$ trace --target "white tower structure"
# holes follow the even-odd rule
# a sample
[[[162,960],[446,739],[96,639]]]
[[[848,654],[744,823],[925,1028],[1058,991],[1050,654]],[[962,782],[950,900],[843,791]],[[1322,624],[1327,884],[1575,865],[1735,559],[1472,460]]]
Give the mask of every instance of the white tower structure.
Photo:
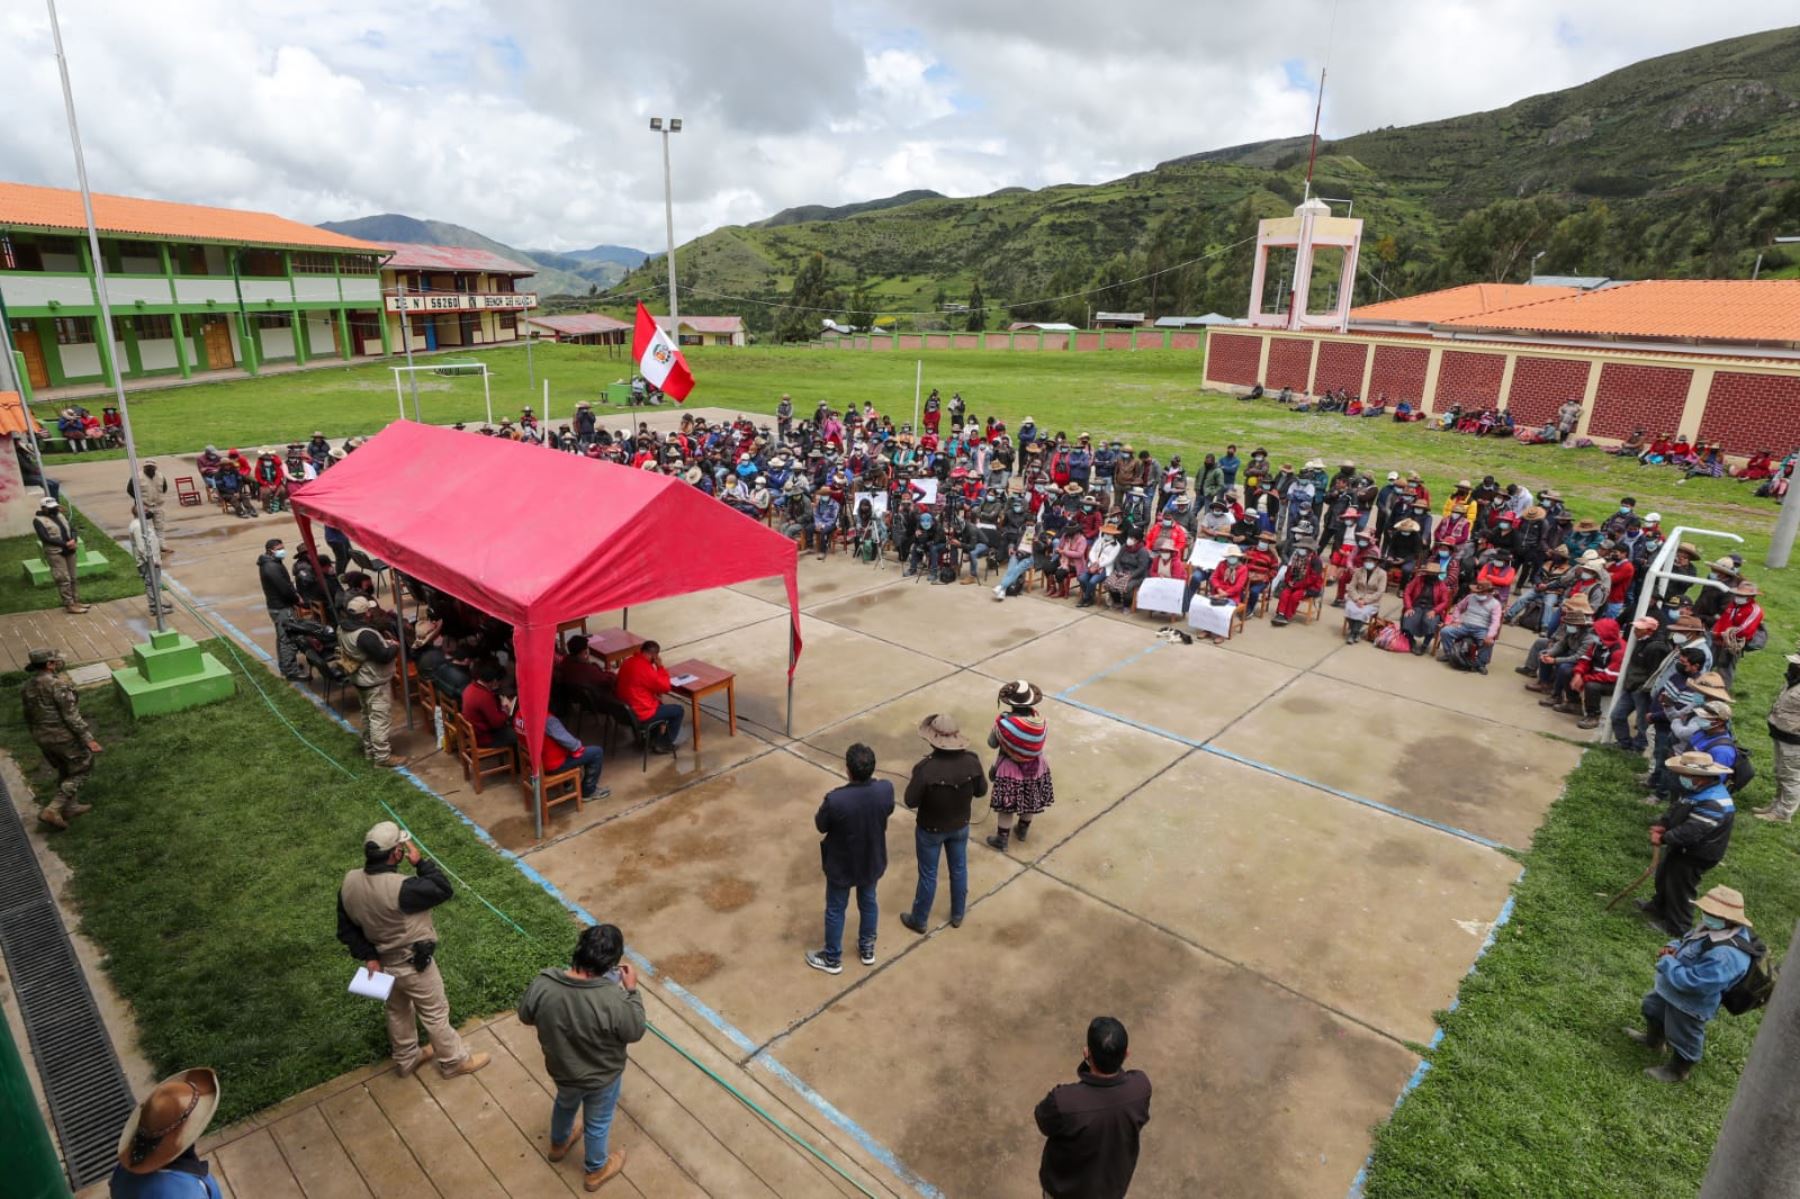
[[[1270,328],[1345,331],[1352,298],[1363,224],[1360,219],[1332,216],[1326,202],[1311,196],[1295,208],[1293,217],[1262,220],[1259,224],[1248,316],[1249,325]],[[1309,304],[1315,253],[1319,247],[1337,247],[1345,251],[1334,305],[1325,311],[1312,311]],[[1262,306],[1270,250],[1290,247],[1296,251],[1292,286],[1284,304],[1277,310],[1265,311]]]

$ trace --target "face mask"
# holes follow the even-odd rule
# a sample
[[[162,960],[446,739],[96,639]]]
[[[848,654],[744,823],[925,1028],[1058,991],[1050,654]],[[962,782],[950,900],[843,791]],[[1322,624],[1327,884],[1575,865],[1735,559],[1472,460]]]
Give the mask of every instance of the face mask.
[[[1747,603],[1748,601],[1747,597],[1735,596],[1731,600],[1732,606],[1741,606]]]
[[[1630,507],[1622,505],[1618,510],[1620,514],[1628,514],[1632,511]]]
[[[1677,776],[1678,784],[1683,791],[1692,791],[1696,790],[1699,784],[1699,780],[1688,776]]]
[[[1701,926],[1709,930],[1723,930],[1726,926],[1726,922],[1721,918],[1708,914],[1702,914],[1701,919]]]
[[[274,551],[274,555],[278,560],[283,559],[287,556],[287,551],[283,548],[279,548]]]

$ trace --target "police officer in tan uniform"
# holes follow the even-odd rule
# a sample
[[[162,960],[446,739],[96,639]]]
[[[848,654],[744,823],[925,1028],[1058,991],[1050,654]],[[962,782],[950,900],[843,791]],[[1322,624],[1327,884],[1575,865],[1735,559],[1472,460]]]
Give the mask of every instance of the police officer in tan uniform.
[[[364,842],[365,866],[345,874],[338,902],[338,938],[372,974],[387,972],[395,980],[386,1005],[392,1053],[402,1076],[409,1076],[423,1063],[434,1060],[445,1078],[476,1072],[489,1062],[489,1053],[470,1052],[450,1022],[447,998],[435,955],[438,940],[430,909],[452,898],[451,883],[434,861],[422,856],[408,833],[387,820],[369,829]],[[429,1044],[419,1045],[417,1024],[424,1024]],[[415,867],[413,876],[398,873],[403,860]]]
[[[349,599],[337,635],[338,646],[358,696],[363,718],[362,745],[365,756],[376,765],[396,768],[409,764],[408,756],[392,754],[390,742],[392,711],[391,683],[395,677],[399,645],[373,623],[382,615],[373,600],[361,595]]]
[[[39,821],[53,828],[66,829],[68,818],[90,811],[92,806],[78,802],[76,797],[91,771],[94,755],[103,749],[80,714],[77,693],[72,683],[60,672],[64,662],[58,650],[40,648],[29,651],[27,670],[32,674],[20,692],[29,733],[60,778],[56,796],[39,810]]]
[[[57,498],[47,495],[41,501],[39,511],[33,520],[34,531],[42,546],[43,552],[66,612],[77,614],[88,612],[89,607],[79,601],[77,571],[78,541],[69,519],[61,510]]]

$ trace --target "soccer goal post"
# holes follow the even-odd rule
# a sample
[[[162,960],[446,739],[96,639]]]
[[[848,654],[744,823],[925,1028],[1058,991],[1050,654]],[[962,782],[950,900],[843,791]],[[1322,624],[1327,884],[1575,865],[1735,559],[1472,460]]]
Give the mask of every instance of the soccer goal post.
[[[482,383],[487,425],[493,425],[490,375],[485,362],[473,361],[469,362],[439,362],[426,365],[396,366],[389,368],[393,370],[399,419],[407,418],[405,381],[414,383],[412,390],[415,420],[422,421],[416,384],[417,375],[422,372],[449,379],[479,375]]]

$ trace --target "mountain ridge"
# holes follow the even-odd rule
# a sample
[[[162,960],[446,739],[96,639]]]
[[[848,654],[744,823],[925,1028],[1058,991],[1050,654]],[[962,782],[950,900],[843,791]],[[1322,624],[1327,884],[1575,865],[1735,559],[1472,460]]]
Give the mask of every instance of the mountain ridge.
[[[382,213],[353,219],[319,223],[320,228],[376,242],[424,243],[485,250],[534,269],[532,287],[542,295],[586,296],[593,287],[608,288],[648,257],[644,252],[627,247],[601,244],[585,250],[562,253],[522,250],[459,224],[395,213]]]

